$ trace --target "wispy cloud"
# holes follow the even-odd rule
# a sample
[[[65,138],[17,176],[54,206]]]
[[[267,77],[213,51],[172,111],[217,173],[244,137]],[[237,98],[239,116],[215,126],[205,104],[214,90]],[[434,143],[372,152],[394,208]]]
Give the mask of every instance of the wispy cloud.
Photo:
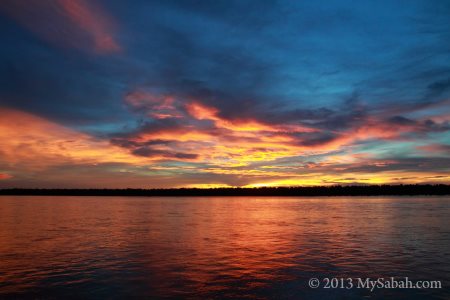
[[[136,1],[40,0],[18,1],[0,0],[2,46],[0,50],[0,105],[7,116],[0,121],[3,126],[0,171],[13,177],[2,180],[4,185],[39,182],[40,186],[71,180],[91,186],[94,176],[104,185],[155,186],[240,186],[357,183],[445,182],[448,178],[450,118],[449,50],[450,32],[447,22],[450,7],[447,3],[419,0],[409,3],[391,2],[380,5],[370,2],[338,1],[326,4],[282,1]]]
[[[78,0],[49,0],[11,1],[7,0],[0,3],[0,11],[2,11],[14,19],[20,24],[41,38],[58,46],[92,50],[98,53],[112,53],[121,51],[122,48],[116,39],[115,24],[111,17],[98,5],[94,4],[94,1]]]

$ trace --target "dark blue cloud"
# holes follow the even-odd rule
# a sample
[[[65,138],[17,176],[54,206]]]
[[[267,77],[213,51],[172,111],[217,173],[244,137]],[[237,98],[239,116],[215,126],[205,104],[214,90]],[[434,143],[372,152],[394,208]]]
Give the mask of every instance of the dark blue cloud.
[[[121,103],[124,93],[138,87],[145,86],[182,97],[194,97],[219,108],[223,116],[230,118],[258,114],[264,115],[274,107],[283,105],[290,110],[333,108],[356,91],[369,105],[397,101],[406,103],[434,101],[449,96],[450,69],[445,65],[450,59],[450,41],[446,18],[450,12],[448,1],[412,1],[407,4],[395,1],[362,1],[355,3],[347,1],[334,1],[314,3],[290,1],[135,1],[128,3],[117,1],[101,1],[118,24],[117,39],[124,51],[120,55],[104,57],[71,49],[60,49],[34,36],[6,16],[2,19],[1,82],[1,101],[8,105],[26,109],[60,121],[88,122],[93,120],[123,122],[130,117]]]
[[[270,114],[270,110],[283,104],[289,111],[332,109],[355,91],[370,104],[401,102],[405,103],[434,101],[448,96],[450,71],[445,62],[450,61],[450,39],[446,21],[450,8],[447,1],[412,1],[406,5],[400,2],[386,1],[352,3],[344,1],[332,1],[325,3],[308,3],[280,1],[135,1],[129,4],[118,1],[103,1],[120,28],[117,39],[125,50],[120,57],[103,57],[73,50],[56,48],[34,36],[6,17],[2,20],[1,81],[1,102],[29,110],[60,121],[88,122],[94,120],[114,122],[122,121],[129,116],[120,102],[127,91],[143,86],[184,97],[194,97],[219,108],[222,115],[228,118]]]

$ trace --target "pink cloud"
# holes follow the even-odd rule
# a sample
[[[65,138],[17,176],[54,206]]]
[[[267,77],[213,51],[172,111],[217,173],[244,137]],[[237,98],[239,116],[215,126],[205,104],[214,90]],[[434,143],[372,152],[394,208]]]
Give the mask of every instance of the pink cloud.
[[[0,11],[13,19],[26,29],[32,32],[37,36],[51,43],[60,47],[85,49],[99,53],[113,53],[120,52],[122,48],[115,38],[114,23],[109,15],[100,6],[95,5],[94,1],[78,0],[59,0],[55,1],[45,0],[30,0],[26,1],[4,0],[0,2]]]
[[[84,0],[59,0],[58,2],[64,10],[71,21],[78,26],[78,28],[86,32],[90,32],[94,45],[96,51],[103,52],[116,52],[121,50],[121,48],[113,37],[112,30],[112,24],[105,12],[103,12],[100,8],[93,5],[92,1],[89,2]]]
[[[437,153],[450,154],[450,145],[440,144],[430,144],[428,145],[421,146],[415,147],[419,150],[430,153]]]
[[[125,103],[133,110],[148,115],[148,116],[156,119],[179,118],[183,117],[183,113],[179,110],[177,101],[176,101],[175,97],[168,95],[158,95],[142,90],[137,90],[129,93],[125,98]]]

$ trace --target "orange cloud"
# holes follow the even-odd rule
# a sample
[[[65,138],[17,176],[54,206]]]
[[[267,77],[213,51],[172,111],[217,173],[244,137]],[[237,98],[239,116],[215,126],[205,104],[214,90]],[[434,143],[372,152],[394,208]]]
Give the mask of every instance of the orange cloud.
[[[215,122],[216,127],[226,129],[233,131],[242,132],[262,131],[275,132],[314,132],[318,130],[306,127],[298,125],[279,125],[277,126],[265,124],[256,120],[229,120],[222,118],[217,114],[219,114],[219,110],[213,107],[207,106],[198,102],[191,102],[186,105],[186,109],[191,116],[199,120],[211,120]]]
[[[230,120],[220,117],[218,108],[205,105],[196,101],[188,103],[184,106],[188,114],[182,116],[184,126],[178,125],[174,127],[149,127],[141,133],[136,134],[127,139],[137,144],[133,144],[134,151],[146,152],[149,143],[161,141],[167,141],[163,144],[152,145],[152,151],[184,151],[197,154],[195,161],[225,167],[244,166],[253,162],[272,161],[281,158],[293,157],[313,151],[317,153],[335,150],[341,146],[354,140],[356,137],[352,135],[344,135],[329,142],[316,145],[302,145],[301,139],[291,135],[298,133],[304,134],[321,132],[317,129],[311,128],[295,124],[268,125],[256,120]],[[137,91],[126,96],[126,103],[139,111],[149,112],[151,114],[165,110],[169,110],[178,114],[182,114],[179,103],[177,104],[173,97],[157,96],[147,92]],[[190,117],[199,120],[211,120],[215,127],[206,127],[193,122]]]
[[[267,134],[264,132],[250,132],[244,135],[240,132],[220,129],[216,130],[202,130],[199,128],[186,126],[186,127],[168,128],[154,131],[149,133],[142,133],[128,140],[144,145],[156,141],[167,141],[162,145],[156,145],[152,146],[154,150],[177,151],[181,149],[189,153],[194,153],[198,155],[195,161],[225,166],[231,166],[244,165],[256,161],[269,161],[283,157],[295,156],[301,153],[301,147],[285,142],[290,140],[272,133]]]
[[[186,105],[186,108],[190,115],[197,119],[202,120],[207,119],[212,120],[216,120],[218,119],[217,115],[219,111],[215,108],[206,106],[198,102],[191,102]]]
[[[209,132],[191,128],[171,130],[160,130],[150,134],[136,137],[135,143],[149,145],[148,141],[159,140],[167,140],[171,143],[156,144],[149,151],[156,154],[149,157],[134,155],[132,149],[112,145],[107,141],[103,141],[27,113],[7,108],[0,108],[0,170],[0,179],[18,180],[24,178],[33,184],[43,179],[44,184],[62,182],[66,185],[80,183],[84,186],[112,186],[147,186],[144,178],[152,178],[148,186],[187,186],[210,187],[244,185],[253,187],[264,186],[301,185],[322,185],[356,183],[374,184],[391,183],[447,182],[450,178],[445,172],[394,170],[388,167],[399,162],[391,160],[380,160],[372,159],[365,154],[339,154],[324,156],[321,160],[314,162],[289,160],[288,165],[276,165],[283,161],[277,159],[307,154],[311,149],[305,146],[299,146],[289,142],[271,142],[269,137],[279,134],[272,132],[249,132],[247,136],[241,137],[241,132],[235,132],[225,129]],[[118,162],[119,166],[112,170],[103,170],[95,167],[98,165]],[[184,161],[185,165],[178,166],[164,163],[174,161]],[[82,166],[75,173],[65,169],[69,167]],[[233,178],[233,183],[226,182],[226,178]],[[259,139],[262,134],[267,140]],[[371,172],[377,169],[381,172]],[[44,174],[40,180],[40,174]]]
[[[395,125],[385,122],[373,117],[367,118],[362,124],[343,131],[330,131],[307,127],[297,124],[266,124],[256,119],[241,119],[231,120],[221,117],[219,109],[196,101],[191,101],[183,105],[172,97],[162,96],[155,96],[150,93],[137,91],[127,96],[126,100],[128,104],[140,110],[151,112],[159,112],[164,109],[176,112],[182,119],[182,123],[156,123],[153,128],[150,122],[144,130],[126,139],[133,142],[130,147],[135,151],[144,153],[149,152],[165,151],[171,153],[180,150],[193,156],[188,160],[198,163],[208,164],[215,167],[203,169],[218,174],[238,174],[227,169],[220,171],[220,168],[241,167],[250,165],[254,163],[272,162],[276,160],[311,155],[324,155],[360,141],[372,139],[398,140],[403,134],[419,130],[422,123],[400,118],[394,119]],[[311,169],[321,167],[336,167],[338,172],[340,163],[352,161],[355,157],[347,156],[328,157],[326,161],[306,167]],[[256,176],[263,176],[264,172],[257,170],[248,171],[241,174]],[[292,176],[285,171],[280,174],[269,173],[266,168],[265,174],[272,176]],[[188,156],[180,156],[179,160],[187,160]],[[195,122],[205,120],[212,123]],[[180,108],[185,107],[185,112]],[[147,145],[151,145],[150,150]]]
[[[144,159],[131,155],[124,149],[120,147],[112,146],[109,142],[98,140],[87,135],[59,125],[42,118],[23,112],[16,110],[4,108],[0,108],[0,159],[7,167],[20,171],[44,169],[51,166],[66,164],[92,164],[112,162],[121,163],[145,163]]]
[[[123,166],[112,171],[122,175],[163,176],[172,183],[165,182],[164,186],[209,186],[235,185],[238,178],[244,180],[236,184],[253,186],[278,185],[313,185],[318,184],[412,182],[410,172],[394,171],[396,162],[387,160],[373,160],[365,154],[331,154],[331,152],[363,140],[372,139],[397,139],[406,133],[421,129],[422,123],[404,119],[396,119],[397,127],[373,117],[366,119],[358,125],[343,131],[334,131],[306,127],[299,124],[267,124],[255,119],[243,119],[229,120],[221,116],[219,109],[196,102],[183,103],[181,99],[168,95],[156,95],[144,90],[138,90],[128,94],[124,100],[131,110],[152,118],[138,131],[113,140],[114,145],[26,113],[8,109],[1,109],[0,113],[7,117],[0,119],[0,161],[4,162],[0,167],[3,171],[27,170],[31,172],[56,166],[91,165],[120,162]],[[431,180],[438,182],[445,181],[440,173],[428,174],[439,176]],[[120,176],[115,173],[105,173],[102,180],[107,183],[107,176]],[[384,171],[375,175],[366,173],[370,169]],[[321,155],[319,159],[307,161],[310,155]],[[53,174],[48,174],[47,178],[55,178]]]

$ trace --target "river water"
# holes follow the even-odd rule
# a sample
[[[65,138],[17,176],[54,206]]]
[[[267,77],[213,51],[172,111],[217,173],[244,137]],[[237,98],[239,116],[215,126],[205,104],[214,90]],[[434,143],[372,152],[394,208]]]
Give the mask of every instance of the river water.
[[[0,298],[16,299],[218,299],[450,299],[450,197],[222,197],[75,197],[1,196],[0,201]],[[390,289],[379,286],[373,289],[358,285],[361,280],[389,280],[392,276],[394,280],[427,281],[440,281],[441,288],[424,288]],[[325,288],[328,280],[340,283],[338,288]],[[312,289],[308,284],[313,277],[320,286]]]

